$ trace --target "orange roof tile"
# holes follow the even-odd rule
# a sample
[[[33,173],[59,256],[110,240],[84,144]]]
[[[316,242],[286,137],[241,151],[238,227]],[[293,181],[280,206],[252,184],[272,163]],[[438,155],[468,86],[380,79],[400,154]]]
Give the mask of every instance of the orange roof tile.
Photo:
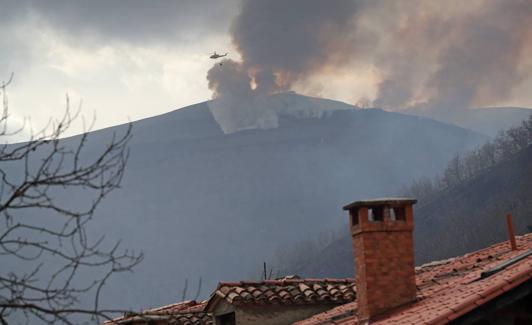
[[[219,284],[216,290],[211,297],[205,310],[210,311],[220,300],[224,300],[231,304],[239,305],[244,304],[303,304],[326,303],[335,303],[342,304],[353,301],[356,295],[354,283],[354,279],[284,279],[280,280],[251,281],[231,282],[223,282]]]
[[[461,316],[525,282],[532,278],[532,254],[531,254],[487,277],[482,277],[482,273],[510,261],[516,257],[531,252],[532,248],[532,233],[516,237],[518,250],[512,251],[508,242],[499,243],[478,251],[454,258],[426,264],[416,268],[417,301],[402,307],[397,308],[373,321],[372,324],[443,324]],[[357,324],[356,307],[356,302],[337,307],[330,310],[294,324],[299,325],[338,324]]]
[[[169,325],[213,325],[213,319],[211,314],[204,312],[189,312],[187,313],[179,313],[171,316],[170,320]]]
[[[320,325],[337,324],[338,321],[351,321],[356,324],[358,322],[357,311],[357,302],[356,301],[344,304],[337,307],[331,309],[325,312],[317,314],[305,320],[294,323],[294,325],[305,324]]]
[[[140,313],[134,313],[105,322],[104,325],[123,324],[151,321],[164,321],[170,325],[211,325],[213,324],[211,315],[204,311],[207,301],[196,302],[192,300],[172,304],[144,311]]]

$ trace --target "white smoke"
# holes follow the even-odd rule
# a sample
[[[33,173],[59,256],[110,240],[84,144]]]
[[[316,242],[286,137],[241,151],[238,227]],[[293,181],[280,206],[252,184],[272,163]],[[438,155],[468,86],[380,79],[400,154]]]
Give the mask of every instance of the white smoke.
[[[295,95],[292,92],[273,95],[269,95],[256,93],[250,96],[244,98],[230,95],[221,96],[208,102],[209,109],[222,130],[225,134],[229,134],[245,130],[254,129],[270,129],[279,127],[280,123],[281,117],[285,116],[294,117],[299,119],[312,118],[319,118],[330,115],[334,111],[339,110],[352,109],[353,106],[332,101],[327,101],[315,98],[304,97]]]

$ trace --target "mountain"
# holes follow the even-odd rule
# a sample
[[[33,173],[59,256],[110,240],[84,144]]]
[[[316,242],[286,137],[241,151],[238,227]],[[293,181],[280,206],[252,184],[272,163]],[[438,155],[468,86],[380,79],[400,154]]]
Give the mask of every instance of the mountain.
[[[189,279],[191,293],[198,278],[203,278],[203,293],[210,292],[217,282],[256,277],[258,269],[277,247],[291,244],[329,229],[338,229],[345,221],[345,216],[337,207],[356,198],[392,194],[402,185],[420,176],[432,176],[457,152],[467,150],[485,141],[486,137],[465,129],[428,119],[375,109],[360,109],[338,102],[285,93],[261,99],[261,107],[275,106],[268,116],[269,128],[256,129],[245,127],[236,132],[224,132],[210,110],[217,108],[212,101],[198,104],[155,117],[134,122],[129,161],[121,189],[110,194],[99,207],[89,229],[94,234],[106,234],[107,238],[122,239],[123,245],[145,253],[145,260],[133,273],[111,279],[104,291],[104,304],[112,304],[119,308],[144,308],[161,305],[180,299],[185,279]],[[89,157],[108,142],[113,132],[122,132],[126,126],[118,126],[90,133],[87,149]],[[63,198],[74,204],[83,200],[81,193],[67,193]],[[76,141],[76,137],[65,141]]]
[[[501,163],[488,171],[449,190],[438,193],[418,202],[414,207],[415,229],[414,243],[416,254],[416,264],[421,264],[429,261],[443,259],[467,253],[508,239],[505,215],[512,212],[514,228],[517,235],[532,231],[532,144],[508,160]],[[290,266],[288,271],[311,277],[344,277],[353,275],[352,241],[346,230],[341,236],[315,254],[311,261]]]
[[[514,107],[487,107],[485,108],[459,109],[459,111],[431,110],[426,110],[414,108],[403,111],[404,113],[431,118],[443,122],[459,126],[483,134],[490,136],[495,136],[501,130],[517,126],[522,120],[527,119],[530,114],[532,114],[532,109],[528,108]]]

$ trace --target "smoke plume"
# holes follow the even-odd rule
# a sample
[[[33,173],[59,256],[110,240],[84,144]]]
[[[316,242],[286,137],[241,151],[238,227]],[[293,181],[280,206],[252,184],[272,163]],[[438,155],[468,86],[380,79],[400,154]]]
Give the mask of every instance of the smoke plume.
[[[462,2],[450,1],[442,2],[410,1],[408,7],[403,0],[402,5],[387,3],[387,7],[394,6],[386,16],[392,28],[386,29],[387,35],[378,51],[374,53],[376,61],[372,62],[381,72],[375,104],[386,108],[399,109],[409,106],[423,106],[428,109],[449,111],[478,106],[490,105],[509,98],[512,94],[512,90],[524,80],[532,76],[530,69],[532,54],[530,46],[532,39],[532,0],[488,0]],[[377,6],[377,12],[385,10]]]
[[[532,79],[532,0],[481,0],[463,1],[459,0],[441,1],[405,0],[392,1],[380,0],[276,0],[262,1],[244,0],[231,28],[232,41],[242,58],[240,62],[226,60],[222,66],[216,65],[208,72],[209,86],[215,98],[229,96],[247,98],[296,89],[308,95],[317,95],[315,81],[321,79],[324,88],[334,75],[349,74],[356,78],[361,68],[375,70],[374,77],[362,81],[370,84],[374,91],[372,102],[374,106],[397,110],[414,107],[436,112],[454,112],[474,106],[492,105],[511,98],[514,89],[524,81]],[[349,83],[341,87],[350,88]]]

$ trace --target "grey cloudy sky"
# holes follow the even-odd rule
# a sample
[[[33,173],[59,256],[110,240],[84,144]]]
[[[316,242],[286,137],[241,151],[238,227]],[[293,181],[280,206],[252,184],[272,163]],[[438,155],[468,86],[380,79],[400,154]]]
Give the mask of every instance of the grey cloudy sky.
[[[221,84],[226,80],[242,87],[242,81],[270,91],[291,89],[305,94],[342,100],[351,103],[364,102],[395,109],[418,105],[493,106],[497,105],[532,106],[532,0],[477,0],[465,1],[305,0],[128,0],[0,0],[0,80],[6,80],[13,71],[15,78],[8,91],[12,123],[19,123],[28,116],[36,128],[63,113],[65,93],[69,93],[72,103],[83,100],[83,113],[88,116],[96,112],[96,129],[154,115],[212,98],[210,89],[230,89],[232,84]],[[230,53],[231,69],[213,71],[217,79],[206,80],[213,63],[208,57],[213,50]]]
[[[7,80],[11,72],[16,75],[8,90],[11,118],[11,123],[20,123],[26,117],[30,117],[35,128],[47,122],[50,117],[60,116],[65,107],[65,94],[69,94],[73,104],[82,100],[82,113],[89,117],[96,114],[96,129],[166,112],[184,106],[209,99],[211,95],[205,76],[212,63],[208,56],[214,50],[232,50],[228,30],[232,17],[237,13],[238,5],[236,0],[127,1],[35,0],[0,0],[0,27],[2,31],[0,41],[0,80]]]

